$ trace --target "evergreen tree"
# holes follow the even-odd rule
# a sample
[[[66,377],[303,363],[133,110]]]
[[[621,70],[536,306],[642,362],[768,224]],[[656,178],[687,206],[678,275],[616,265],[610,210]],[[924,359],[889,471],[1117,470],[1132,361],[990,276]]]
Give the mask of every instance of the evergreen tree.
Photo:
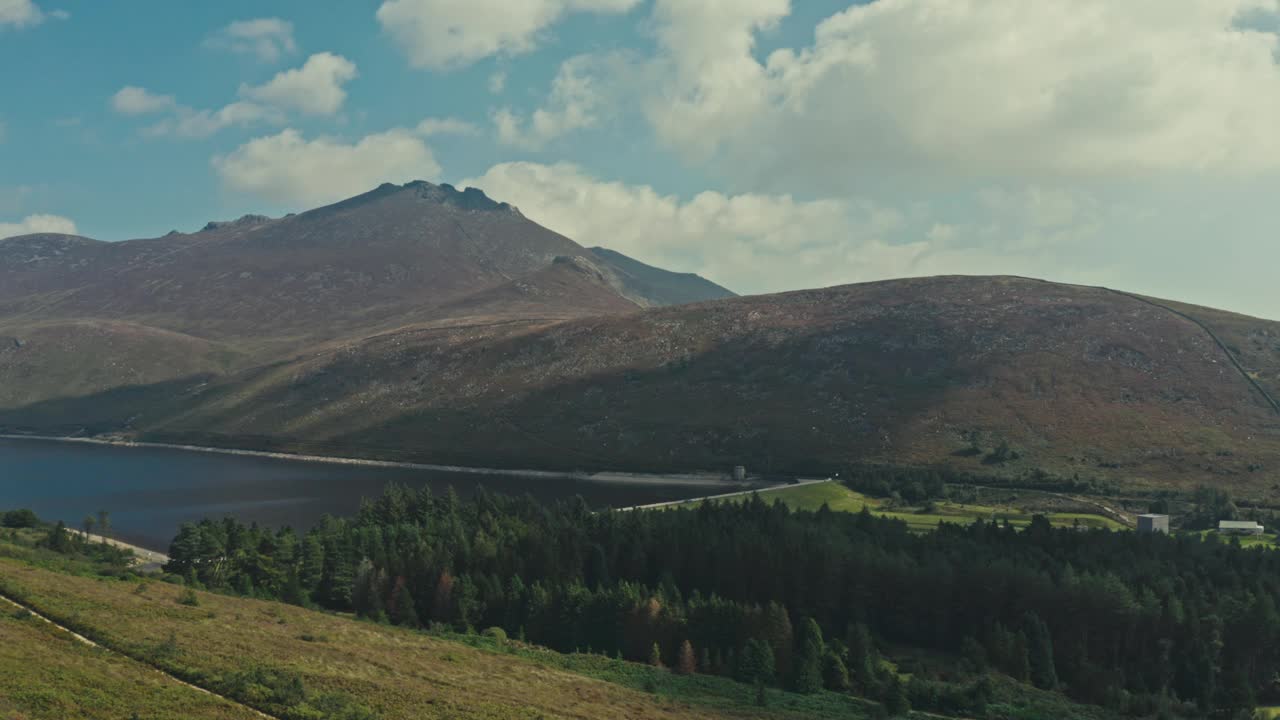
[[[850,690],[850,679],[848,670],[839,653],[828,647],[823,659],[823,669],[822,673],[824,686],[828,689],[839,692]]]
[[[772,649],[775,661],[775,667],[780,676],[785,678],[790,676],[794,639],[792,626],[788,612],[784,606],[776,602],[769,604],[765,611],[763,629],[764,637]]]
[[[403,577],[397,579],[391,600],[392,613],[391,620],[397,625],[405,627],[416,628],[421,626],[414,599]]]
[[[886,692],[883,701],[885,708],[890,716],[895,718],[904,717],[911,711],[911,704],[903,683],[895,673],[887,684]]]
[[[1031,682],[1037,687],[1043,689],[1054,689],[1058,683],[1054,659],[1053,645],[1049,629],[1042,619],[1033,612],[1028,612],[1024,618],[1024,631],[1027,637],[1028,671]]]
[[[858,623],[850,627],[847,640],[848,652],[848,668],[852,687],[862,695],[873,695],[877,679],[878,655],[866,624]]]
[[[769,643],[760,639],[754,638],[747,641],[739,657],[735,676],[740,682],[749,683],[757,682],[766,683],[772,682],[776,667],[774,653]]]
[[[690,675],[695,673],[697,669],[695,654],[691,643],[686,639],[681,645],[679,651],[676,668],[677,673],[685,675]]]
[[[651,648],[648,659],[648,664],[656,668],[663,668],[662,653],[659,645],[656,641]]]
[[[823,660],[826,650],[821,630],[816,621],[810,618],[802,623],[799,641],[799,651],[795,659],[792,677],[792,688],[797,692],[808,694],[819,692],[824,686],[823,671]]]

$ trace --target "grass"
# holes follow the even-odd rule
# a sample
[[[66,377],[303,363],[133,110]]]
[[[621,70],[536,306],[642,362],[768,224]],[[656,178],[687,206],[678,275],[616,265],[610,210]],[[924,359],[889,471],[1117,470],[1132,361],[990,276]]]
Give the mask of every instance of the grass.
[[[889,508],[885,500],[864,495],[836,482],[825,482],[781,488],[760,493],[761,497],[768,502],[779,500],[794,510],[817,510],[825,503],[831,510],[857,513],[866,508],[875,515],[902,520],[914,531],[925,532],[935,529],[939,523],[969,524],[977,520],[1007,520],[1016,527],[1030,524],[1033,514],[1010,506],[996,506],[958,503],[947,501],[936,502],[930,512],[922,512],[918,509],[898,507]],[[1126,529],[1121,523],[1101,515],[1081,513],[1049,513],[1048,517],[1052,525],[1069,528],[1077,523],[1088,528]]]
[[[257,717],[247,710],[174,682],[142,664],[100,649],[87,646],[33,617],[22,617],[6,604],[0,605],[0,717],[34,720],[62,720],[66,718],[132,718],[192,718],[218,720],[239,720]]]

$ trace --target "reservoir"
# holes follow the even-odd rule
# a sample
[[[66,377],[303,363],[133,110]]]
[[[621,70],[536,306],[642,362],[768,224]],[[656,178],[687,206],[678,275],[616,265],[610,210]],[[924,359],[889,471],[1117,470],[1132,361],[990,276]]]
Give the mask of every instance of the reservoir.
[[[304,531],[324,515],[353,515],[365,497],[377,497],[388,483],[398,482],[415,489],[426,486],[442,494],[450,485],[465,498],[481,485],[493,493],[529,494],[544,502],[581,495],[591,507],[621,507],[703,496],[748,487],[710,481],[652,478],[630,480],[569,477],[539,477],[339,464],[150,447],[129,447],[30,439],[13,440],[0,438],[0,510],[31,508],[43,519],[79,527],[84,516],[103,510],[110,512],[113,537],[164,552],[181,523],[208,517],[234,516],[243,521]]]

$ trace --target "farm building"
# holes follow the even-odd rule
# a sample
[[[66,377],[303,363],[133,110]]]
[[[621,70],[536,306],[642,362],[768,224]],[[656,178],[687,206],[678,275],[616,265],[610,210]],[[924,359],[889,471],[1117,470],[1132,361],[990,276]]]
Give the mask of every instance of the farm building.
[[[1255,521],[1236,521],[1224,520],[1220,521],[1218,531],[1225,534],[1254,535],[1259,535],[1264,533],[1264,527]]]
[[[1137,530],[1140,532],[1169,534],[1169,516],[1161,514],[1144,514],[1137,517]]]

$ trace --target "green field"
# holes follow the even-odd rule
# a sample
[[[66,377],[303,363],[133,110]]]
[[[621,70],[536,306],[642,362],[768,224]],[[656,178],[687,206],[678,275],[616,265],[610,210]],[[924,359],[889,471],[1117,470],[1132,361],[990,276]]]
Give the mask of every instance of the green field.
[[[137,718],[205,718],[221,720],[238,720],[258,717],[247,710],[169,680],[145,665],[106,651],[86,646],[38,619],[16,611],[8,604],[0,604],[0,717],[57,720],[68,718],[130,718],[135,712]]]
[[[977,520],[1008,520],[1011,525],[1022,526],[1029,524],[1034,514],[1013,507],[955,503],[950,501],[938,502],[927,512],[907,507],[888,507],[885,500],[867,496],[852,490],[837,482],[824,482],[763,491],[758,494],[767,502],[781,501],[794,510],[818,510],[824,503],[832,510],[846,512],[861,512],[865,507],[875,515],[902,520],[913,530],[922,532],[935,529],[942,522],[969,524]],[[1102,515],[1064,512],[1047,514],[1051,524],[1061,527],[1070,527],[1077,524],[1091,528],[1126,529],[1121,523]]]

